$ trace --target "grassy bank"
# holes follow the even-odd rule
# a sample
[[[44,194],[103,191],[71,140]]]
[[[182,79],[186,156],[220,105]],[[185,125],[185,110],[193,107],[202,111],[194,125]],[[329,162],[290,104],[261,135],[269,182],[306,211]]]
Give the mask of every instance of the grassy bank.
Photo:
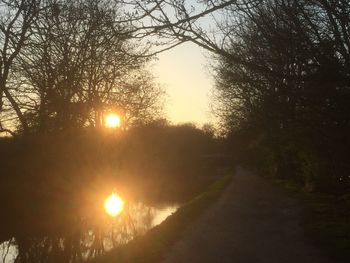
[[[305,200],[304,219],[303,225],[306,233],[314,242],[336,260],[340,260],[346,262],[350,262],[350,198],[347,196],[336,196],[321,194],[303,194],[303,200]]]
[[[122,263],[129,262],[136,263],[140,262],[147,263],[154,263],[159,261],[167,250],[175,241],[179,239],[184,229],[194,220],[211,204],[219,197],[226,186],[231,182],[232,174],[223,177],[214,183],[203,193],[193,199],[180,208],[171,216],[166,219],[163,223],[149,231],[146,235],[136,238],[126,245],[113,250],[102,257],[93,262],[99,263],[116,262]]]
[[[350,195],[337,196],[328,194],[305,192],[300,186],[284,181],[277,182],[282,185],[290,191],[303,204],[302,225],[307,236],[313,243],[324,251],[334,260],[344,262],[350,262]]]

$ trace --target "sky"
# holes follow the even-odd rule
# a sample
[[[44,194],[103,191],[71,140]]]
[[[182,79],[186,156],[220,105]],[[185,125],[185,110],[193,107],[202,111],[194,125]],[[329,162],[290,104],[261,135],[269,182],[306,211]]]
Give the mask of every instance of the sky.
[[[205,123],[212,123],[213,119],[210,108],[210,97],[213,81],[209,74],[208,66],[208,62],[205,51],[192,43],[185,43],[172,49],[159,54],[158,59],[153,66],[153,70],[158,81],[165,90],[167,94],[167,98],[165,106],[165,113],[167,118],[174,124],[192,122],[200,126]]]

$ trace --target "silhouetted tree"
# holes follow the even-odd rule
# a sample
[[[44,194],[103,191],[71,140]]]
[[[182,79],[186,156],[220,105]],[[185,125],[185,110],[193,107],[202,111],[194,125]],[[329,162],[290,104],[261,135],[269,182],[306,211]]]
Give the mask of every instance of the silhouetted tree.
[[[27,41],[31,33],[31,29],[38,16],[41,0],[15,0],[13,1],[0,1],[0,49],[0,112],[2,115],[4,108],[4,99],[6,98],[7,105],[13,109],[17,115],[19,120],[21,123],[25,132],[29,129],[26,121],[16,99],[11,92],[8,81],[12,73],[14,63],[20,52],[27,43]],[[0,132],[11,132],[11,130],[5,127],[3,123],[5,116],[1,116],[0,123]]]
[[[42,130],[62,129],[68,127],[100,126],[103,121],[104,114],[109,111],[115,111],[122,116],[125,125],[131,125],[135,122],[146,122],[159,116],[162,107],[161,102],[164,91],[155,84],[151,75],[145,68],[146,64],[153,57],[147,54],[148,47],[134,41],[128,19],[123,20],[123,2],[105,0],[93,1],[69,0],[62,1],[47,0],[41,3],[41,9],[30,29],[30,34],[26,38],[27,44],[17,55],[10,84],[16,108],[10,106],[8,114],[13,124],[17,116],[21,121],[20,130],[28,130],[28,125],[34,128]]]
[[[234,57],[241,57],[243,64],[226,56],[219,56],[217,69],[217,84],[216,97],[219,114],[224,122],[224,127],[228,129],[254,127],[264,133],[264,143],[271,149],[280,168],[280,175],[291,176],[308,184],[315,182],[329,187],[329,182],[340,183],[349,169],[344,158],[348,143],[347,134],[350,129],[350,108],[346,105],[350,98],[349,85],[349,54],[347,32],[344,28],[350,28],[349,20],[345,19],[350,9],[349,3],[342,1],[333,4],[329,1],[277,1],[267,1],[260,5],[244,4],[237,15],[237,22],[232,26],[231,42],[227,50]]]

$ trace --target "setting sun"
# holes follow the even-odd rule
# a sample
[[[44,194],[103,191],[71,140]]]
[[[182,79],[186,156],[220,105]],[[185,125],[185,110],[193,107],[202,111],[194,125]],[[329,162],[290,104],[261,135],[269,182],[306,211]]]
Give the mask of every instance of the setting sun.
[[[106,116],[105,122],[105,126],[109,128],[115,128],[120,127],[121,123],[121,121],[120,116],[119,116],[115,114],[111,113]]]
[[[120,214],[122,211],[124,207],[124,203],[120,196],[118,195],[113,192],[110,196],[107,197],[105,201],[104,206],[106,213],[113,217],[114,217]]]

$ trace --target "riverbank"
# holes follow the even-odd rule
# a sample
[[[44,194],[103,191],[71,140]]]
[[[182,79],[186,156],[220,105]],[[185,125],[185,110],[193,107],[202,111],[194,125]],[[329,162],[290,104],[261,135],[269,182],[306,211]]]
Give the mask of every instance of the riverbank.
[[[342,262],[350,262],[350,220],[350,195],[335,195],[313,192],[307,192],[297,185],[287,181],[280,180],[275,182],[286,189],[303,204],[302,217],[302,227],[307,237],[317,246],[321,248],[328,255],[335,260]]]

